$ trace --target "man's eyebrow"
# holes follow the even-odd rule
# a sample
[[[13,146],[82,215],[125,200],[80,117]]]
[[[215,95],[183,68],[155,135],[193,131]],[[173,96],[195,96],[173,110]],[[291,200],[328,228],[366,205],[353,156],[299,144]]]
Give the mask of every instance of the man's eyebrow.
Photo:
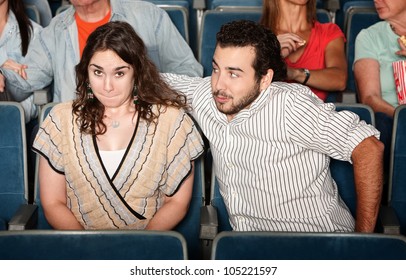
[[[241,72],[245,73],[244,72],[241,68],[237,67],[226,67],[226,70],[233,71],[237,71]],[[213,59],[212,58],[213,65],[214,63],[217,67],[218,66],[217,62]]]

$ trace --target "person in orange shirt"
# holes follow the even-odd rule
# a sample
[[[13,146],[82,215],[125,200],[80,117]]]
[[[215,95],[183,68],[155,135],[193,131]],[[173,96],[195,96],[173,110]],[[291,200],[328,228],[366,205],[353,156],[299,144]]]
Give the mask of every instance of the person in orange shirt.
[[[54,17],[51,22],[40,34],[39,38],[33,41],[31,47],[21,65],[17,63],[12,64],[6,69],[2,67],[4,77],[0,75],[0,92],[2,88],[2,78],[6,78],[6,87],[17,101],[27,98],[32,91],[42,89],[49,85],[53,82],[53,102],[60,102],[72,100],[76,97],[76,76],[74,72],[74,68],[80,60],[81,52],[90,33],[97,27],[109,21],[124,21],[130,24],[145,43],[150,58],[161,72],[169,72],[191,76],[203,76],[203,68],[197,61],[190,47],[178,31],[166,12],[148,1],[120,0],[72,0],[69,8]],[[23,68],[22,77],[14,72],[19,72]]]

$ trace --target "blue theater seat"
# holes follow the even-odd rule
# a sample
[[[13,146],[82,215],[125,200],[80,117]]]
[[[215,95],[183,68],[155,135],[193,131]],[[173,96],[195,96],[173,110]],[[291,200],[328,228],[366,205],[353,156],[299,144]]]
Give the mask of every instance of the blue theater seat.
[[[384,228],[391,233],[395,230],[393,233],[400,233],[406,236],[406,186],[405,182],[406,166],[406,105],[400,105],[395,109],[394,121],[390,159],[389,184],[388,206],[383,214],[384,223]],[[400,231],[396,229],[400,227]]]
[[[1,228],[6,229],[9,223],[12,222],[14,214],[22,207],[27,206],[32,216],[34,208],[28,205],[28,192],[26,138],[24,114],[22,107],[18,102],[6,102],[0,102],[0,191],[0,220]]]
[[[222,232],[214,240],[211,259],[220,260],[406,260],[406,238],[404,237],[379,234],[342,233],[287,233],[265,232]]]
[[[31,230],[27,231],[6,231],[0,232],[0,259],[5,260],[183,260],[187,259],[187,247],[186,242],[182,235],[176,232],[119,230],[103,231],[58,231]]]

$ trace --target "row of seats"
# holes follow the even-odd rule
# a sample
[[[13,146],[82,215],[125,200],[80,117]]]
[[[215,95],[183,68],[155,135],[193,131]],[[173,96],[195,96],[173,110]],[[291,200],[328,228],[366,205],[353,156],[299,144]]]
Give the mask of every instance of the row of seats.
[[[169,233],[170,237],[163,237],[175,239],[178,245],[182,244],[182,251],[187,250],[182,258],[197,259],[221,258],[216,256],[219,244],[226,241],[220,240],[223,235],[225,240],[236,240],[245,246],[259,248],[262,241],[264,246],[273,240],[293,237],[307,244],[303,238],[317,239],[327,244],[352,244],[358,238],[373,244],[365,245],[365,250],[374,248],[372,239],[379,240],[403,240],[399,233],[405,234],[406,192],[401,176],[404,166],[406,152],[401,150],[406,136],[406,115],[406,105],[398,107],[395,117],[395,129],[391,173],[393,177],[391,181],[391,195],[388,204],[382,212],[381,218],[384,234],[362,235],[340,234],[260,233],[233,233],[228,220],[228,215],[213,172],[211,174],[210,195],[206,202],[205,163],[210,154],[197,160],[192,198],[187,216],[176,228],[174,233]],[[24,117],[21,106],[14,102],[0,102],[0,171],[0,228],[0,245],[16,243],[15,254],[2,250],[9,258],[41,258],[41,256],[26,252],[30,246],[46,247],[60,239],[64,247],[75,239],[90,238],[89,245],[92,249],[84,248],[83,258],[93,250],[99,242],[107,244],[106,240],[120,234],[109,231],[98,231],[62,233],[51,229],[43,214],[39,198],[39,184],[36,184],[34,203],[29,205],[26,170],[26,147]],[[354,215],[356,204],[352,167],[349,163],[332,160],[331,172],[339,187],[340,194]],[[360,118],[374,125],[374,116],[370,107],[359,104],[337,104],[337,110],[350,110],[359,114]],[[339,247],[332,251],[332,258],[355,258],[354,254]],[[148,242],[155,243],[148,238],[154,239],[158,233],[151,233],[154,237],[148,237],[150,233],[142,231],[138,234],[151,241],[145,241],[145,248],[149,248]],[[45,118],[54,104],[47,104],[41,112],[41,120]],[[272,250],[267,256],[263,253],[244,258],[271,258]],[[64,254],[59,255],[56,249],[48,258],[65,258]],[[358,258],[380,258],[379,255],[360,254]],[[289,258],[312,258],[294,253]],[[132,238],[139,238],[128,234],[122,245]],[[393,252],[400,252],[401,245],[394,247]],[[166,258],[162,256],[156,255],[150,258]],[[180,258],[181,254],[177,254],[172,258]],[[405,250],[402,259],[406,259]],[[136,258],[129,254],[128,258]],[[285,247],[285,252],[291,250]],[[81,258],[77,255],[71,258]],[[119,258],[126,258],[123,254]],[[223,252],[223,258],[227,253]],[[140,249],[135,251],[144,252]]]
[[[188,245],[182,235],[177,232],[139,231],[118,230],[110,231],[38,231],[8,231],[0,232],[0,259],[5,260],[188,260]],[[235,232],[223,232],[216,237],[210,259],[215,260],[398,260],[406,260],[406,237],[374,234],[348,234],[326,233],[322,234],[302,233]]]

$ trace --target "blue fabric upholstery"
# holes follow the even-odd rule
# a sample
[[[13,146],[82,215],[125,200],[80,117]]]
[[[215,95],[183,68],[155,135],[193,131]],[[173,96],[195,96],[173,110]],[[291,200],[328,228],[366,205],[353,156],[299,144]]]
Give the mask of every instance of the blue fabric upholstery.
[[[337,233],[282,233],[260,232],[223,232],[216,237],[213,244],[212,259],[221,260],[383,260],[406,259],[406,238],[398,236],[378,234],[359,234]]]
[[[339,0],[340,4],[340,8],[336,11],[335,20],[336,24],[344,31],[347,23],[346,23],[348,19],[348,12],[354,7],[374,7],[374,5],[373,0]]]
[[[212,10],[218,8],[222,6],[249,6],[253,7],[254,6],[258,7],[262,7],[262,0],[207,0],[206,2],[207,4],[207,8]]]
[[[37,154],[36,164],[35,177],[34,198],[34,202],[38,207],[38,212],[37,229],[52,229],[52,228],[47,221],[44,214],[43,209],[41,206],[40,199],[39,189],[38,170],[38,161],[39,159]],[[47,103],[47,104],[43,106],[40,112],[39,119],[39,126],[43,121],[48,115],[51,110],[56,103]]]
[[[180,260],[187,259],[187,254],[186,243],[182,235],[176,232],[138,231],[124,230],[102,231],[55,231],[28,230],[24,231],[6,231],[0,232],[0,259],[25,260],[133,260]]]
[[[188,255],[190,259],[200,259],[202,253],[201,248],[201,244],[199,236],[200,232],[200,218],[201,208],[205,203],[205,184],[204,159],[202,155],[201,157],[194,162],[195,166],[194,181],[192,197],[187,215],[175,229],[177,231],[181,233],[185,238],[187,242],[188,248]]]
[[[401,105],[395,110],[391,152],[389,184],[389,206],[394,209],[400,223],[400,230],[403,235],[406,235],[406,186],[405,182],[406,166],[406,105]]]
[[[194,8],[194,0],[180,0],[182,1],[176,0],[148,0],[146,1],[152,2],[158,5],[162,4],[169,5],[180,5],[188,9],[188,26],[189,32],[188,36],[189,40],[189,44],[192,50],[197,57],[197,55],[198,25],[198,9]],[[202,10],[203,9],[199,9],[201,12]]]
[[[199,40],[199,61],[202,65],[204,69],[203,76],[210,76],[212,72],[212,60],[216,44],[216,35],[222,25],[226,23],[231,21],[244,19],[253,21],[258,22],[261,15],[260,11],[245,10],[231,11],[223,11],[207,10],[203,16],[202,23],[201,36]]]
[[[378,15],[372,2],[366,1],[356,1],[354,2],[348,2],[348,7],[346,6],[346,20],[345,27],[342,27],[345,33],[347,41],[346,46],[346,53],[348,68],[348,77],[346,90],[352,92],[356,92],[356,88],[354,75],[352,66],[353,66],[355,51],[355,41],[358,34],[361,30],[367,28],[380,20]]]
[[[215,176],[214,169],[212,171],[211,187],[211,191],[210,204],[216,208],[217,210],[218,228],[218,232],[227,231],[231,231],[232,229],[231,225],[230,225],[228,213],[223,199],[220,193],[219,189],[219,185],[217,180]]]
[[[177,28],[180,33],[185,40],[185,41],[189,43],[189,20],[188,16],[189,12],[189,1],[177,1],[173,0],[169,1],[149,0],[147,1],[153,3],[166,11],[174,24]]]
[[[40,18],[40,14],[38,9],[35,5],[31,5],[25,4],[25,11],[27,15],[30,19],[38,24],[41,24]]]
[[[7,229],[7,225],[6,221],[0,218],[0,232],[2,230],[6,230]]]
[[[356,205],[356,198],[354,177],[353,168],[352,164],[348,162],[331,159],[330,168],[331,173],[333,178],[337,183],[340,196],[349,208],[353,216],[355,217]],[[375,125],[374,114],[372,110],[368,105],[358,104],[336,104],[336,110],[339,111],[346,110],[351,111],[359,115],[360,119],[364,121],[369,124]]]
[[[27,175],[26,142],[24,114],[22,108],[19,103],[11,102],[0,102],[0,190],[0,219],[8,223],[13,215],[22,204],[27,204],[28,198]]]

